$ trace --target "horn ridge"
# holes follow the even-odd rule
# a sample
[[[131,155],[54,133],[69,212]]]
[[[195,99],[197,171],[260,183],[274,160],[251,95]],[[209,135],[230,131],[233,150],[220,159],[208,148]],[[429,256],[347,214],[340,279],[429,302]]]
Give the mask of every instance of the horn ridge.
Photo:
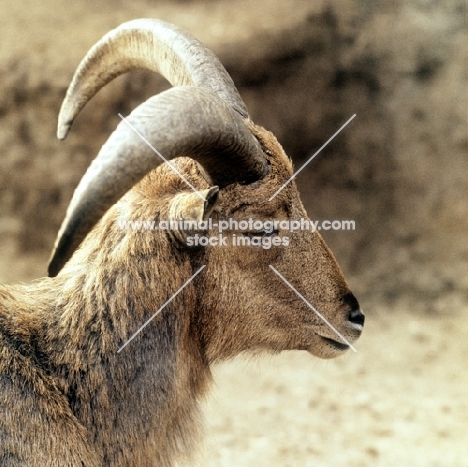
[[[146,69],[157,72],[167,79],[174,86],[191,86],[204,88],[213,92],[226,102],[244,118],[248,118],[248,111],[231,78],[217,57],[203,44],[190,34],[169,23],[155,19],[138,19],[124,23],[108,33],[92,47],[78,66],[68,90],[60,111],[57,135],[59,139],[64,139],[77,115],[86,104],[100,89],[119,75],[135,69]]]

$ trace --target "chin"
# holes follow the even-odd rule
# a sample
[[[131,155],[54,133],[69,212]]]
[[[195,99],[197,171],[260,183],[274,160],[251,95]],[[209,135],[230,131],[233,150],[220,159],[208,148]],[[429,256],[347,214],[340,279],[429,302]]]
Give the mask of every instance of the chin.
[[[319,336],[320,342],[316,342],[307,349],[309,353],[317,357],[324,359],[330,359],[338,357],[346,353],[350,349],[349,345],[337,340],[326,337]]]

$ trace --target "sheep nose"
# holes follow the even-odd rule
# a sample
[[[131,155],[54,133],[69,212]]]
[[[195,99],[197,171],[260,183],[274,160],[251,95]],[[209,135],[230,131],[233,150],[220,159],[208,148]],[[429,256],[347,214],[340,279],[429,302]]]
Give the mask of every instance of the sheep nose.
[[[362,327],[364,324],[365,320],[365,316],[361,311],[359,308],[358,308],[351,310],[351,311],[348,316],[348,320],[352,323],[358,325]]]
[[[342,299],[344,303],[348,306],[349,312],[347,317],[348,321],[357,327],[361,329],[364,325],[365,317],[361,310],[358,302],[354,295],[349,291]]]

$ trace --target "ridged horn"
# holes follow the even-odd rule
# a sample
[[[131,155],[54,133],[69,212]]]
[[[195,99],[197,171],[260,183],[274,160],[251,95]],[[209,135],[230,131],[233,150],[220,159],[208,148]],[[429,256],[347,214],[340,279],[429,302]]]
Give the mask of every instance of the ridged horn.
[[[169,23],[154,19],[139,19],[124,23],[107,34],[93,46],[77,68],[61,108],[57,135],[59,139],[64,139],[76,116],[88,101],[104,86],[119,75],[135,69],[146,69],[158,72],[174,86],[193,86],[210,90],[226,102],[243,117],[248,117],[247,109],[231,78],[217,57],[204,45],[188,33]]]
[[[212,179],[221,187],[234,182],[251,182],[262,178],[268,172],[267,163],[258,142],[248,129],[242,117],[227,103],[209,90],[191,87],[176,87],[153,97],[135,109],[128,118],[121,122],[106,142],[77,187],[60,230],[48,268],[49,277],[56,276],[89,232],[109,208],[123,196],[129,189],[149,172],[164,161],[147,143],[152,145],[167,160],[180,156],[187,156],[199,161]]]

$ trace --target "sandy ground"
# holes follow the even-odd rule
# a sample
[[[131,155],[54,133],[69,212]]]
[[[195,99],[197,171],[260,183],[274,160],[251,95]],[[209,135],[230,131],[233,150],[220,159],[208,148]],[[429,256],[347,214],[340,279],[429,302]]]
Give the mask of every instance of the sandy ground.
[[[347,466],[396,466],[447,467],[468,465],[468,326],[465,308],[443,316],[411,314],[409,310],[378,308],[368,312],[365,332],[357,346],[357,352],[332,361],[322,361],[304,353],[292,352],[255,361],[238,359],[215,369],[216,386],[206,406],[207,422],[207,437],[205,459],[201,464],[208,467],[233,466]]]

